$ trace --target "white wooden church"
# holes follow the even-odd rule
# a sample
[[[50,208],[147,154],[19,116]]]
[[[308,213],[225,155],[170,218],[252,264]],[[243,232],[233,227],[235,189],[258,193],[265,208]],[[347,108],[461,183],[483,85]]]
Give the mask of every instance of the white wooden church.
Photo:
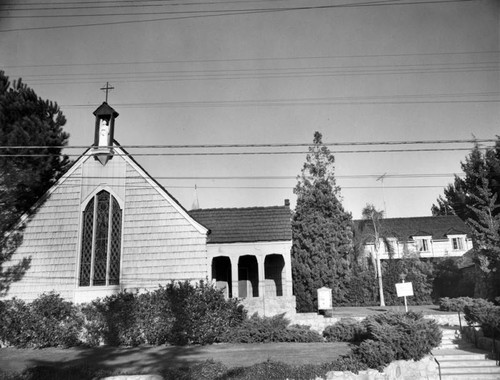
[[[12,284],[6,298],[15,297],[29,301],[46,292],[55,291],[68,300],[80,303],[122,291],[151,290],[173,281],[211,281],[225,292],[226,296],[240,298],[250,311],[268,315],[284,312],[295,312],[295,299],[292,293],[291,262],[291,216],[288,201],[283,206],[221,209],[203,209],[188,211],[135,161],[114,139],[114,134],[118,113],[105,102],[95,112],[95,141],[48,192],[30,214],[23,217],[25,225],[22,243],[11,259],[12,265],[26,257],[31,260],[30,267],[21,280]]]

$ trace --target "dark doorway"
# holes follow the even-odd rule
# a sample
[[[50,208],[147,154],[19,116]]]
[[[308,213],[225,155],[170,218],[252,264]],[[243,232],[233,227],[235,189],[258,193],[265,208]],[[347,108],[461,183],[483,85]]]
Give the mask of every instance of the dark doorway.
[[[239,297],[258,297],[259,295],[258,285],[259,281],[258,276],[258,265],[256,257],[247,255],[240,257],[238,267],[238,283]]]
[[[231,260],[227,257],[222,256],[213,258],[212,265],[212,279],[216,280],[216,285],[217,289],[223,289],[225,294],[226,298],[232,298],[232,288],[231,265]]]
[[[282,280],[284,265],[284,260],[282,256],[283,255],[274,254],[266,256],[265,261],[265,294],[270,297],[277,296],[283,296],[283,280]]]

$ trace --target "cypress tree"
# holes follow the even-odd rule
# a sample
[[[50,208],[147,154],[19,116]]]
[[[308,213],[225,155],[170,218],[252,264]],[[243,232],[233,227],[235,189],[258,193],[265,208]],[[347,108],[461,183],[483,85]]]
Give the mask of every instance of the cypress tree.
[[[353,235],[352,216],[345,211],[339,199],[340,195],[340,189],[336,184],[334,176],[334,156],[322,142],[322,135],[315,131],[313,145],[310,149],[293,193],[297,194],[297,204],[292,220],[292,234],[293,238],[292,259],[293,282],[297,303],[297,310],[301,312],[314,311],[317,307],[317,288],[326,287],[332,288],[333,304],[342,304],[346,298],[351,272],[350,266],[353,247]]]

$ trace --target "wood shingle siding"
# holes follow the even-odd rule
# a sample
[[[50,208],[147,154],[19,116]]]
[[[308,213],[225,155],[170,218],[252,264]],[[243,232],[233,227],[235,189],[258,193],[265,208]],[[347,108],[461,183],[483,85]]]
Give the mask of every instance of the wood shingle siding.
[[[80,185],[81,169],[76,169],[71,181],[64,181],[51,192],[26,220],[26,227],[23,234],[23,242],[11,259],[12,265],[25,258],[31,258],[31,263],[29,269],[21,281],[12,284],[9,292],[9,296],[15,296],[28,301],[32,300],[45,291],[54,290],[66,298],[71,299],[74,286],[76,269],[75,254],[78,244]]]
[[[184,216],[180,214],[172,204],[166,200],[157,187],[151,187],[145,179],[139,178],[137,173],[131,165],[127,165],[127,174],[123,231],[123,251],[122,266],[124,287],[135,281],[143,287],[152,287],[175,280],[189,280],[194,278],[201,279],[207,277],[206,235],[196,230],[193,226]]]

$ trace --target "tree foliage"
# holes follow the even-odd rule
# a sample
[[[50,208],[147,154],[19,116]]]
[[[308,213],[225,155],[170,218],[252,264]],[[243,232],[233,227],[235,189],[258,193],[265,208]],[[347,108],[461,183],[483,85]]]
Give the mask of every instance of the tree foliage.
[[[19,280],[29,265],[29,259],[23,260],[14,266],[3,268],[2,263],[9,260],[16,248],[22,241],[22,228],[13,229],[20,216],[29,210],[33,205],[50,187],[65,170],[69,164],[68,158],[61,155],[61,147],[67,144],[69,135],[62,129],[66,120],[56,103],[41,98],[30,88],[19,80],[11,83],[3,71],[0,71],[0,145],[1,149],[0,158],[0,293],[5,292],[12,281]]]
[[[453,183],[449,184],[444,190],[444,196],[440,196],[435,204],[431,208],[433,215],[441,215],[452,214],[456,215],[466,222],[470,218],[475,219],[474,211],[470,209],[470,206],[475,206],[477,202],[477,196],[480,196],[480,190],[487,180],[487,186],[493,194],[498,194],[500,190],[500,137],[493,148],[489,148],[483,153],[480,147],[476,144],[469,155],[461,165],[462,170],[465,175],[463,178],[456,175]]]
[[[476,144],[470,154],[461,165],[464,175],[464,179],[456,176],[453,184],[449,184],[444,191],[444,198],[440,197],[432,208],[433,214],[440,214],[451,212],[459,217],[468,224],[472,231],[475,253],[475,261],[479,270],[476,280],[476,296],[487,296],[494,297],[498,292],[500,264],[500,201],[499,197],[500,187],[500,138],[497,138],[495,146],[484,151]]]
[[[292,222],[292,234],[293,238],[292,259],[293,283],[297,300],[297,310],[302,311],[313,311],[317,306],[317,288],[328,287],[333,290],[333,302],[339,304],[345,301],[350,275],[350,266],[353,244],[352,216],[344,210],[339,198],[340,189],[336,184],[334,176],[334,156],[322,142],[322,135],[317,131],[314,135],[313,145],[310,149],[294,190],[297,195],[297,203]]]

